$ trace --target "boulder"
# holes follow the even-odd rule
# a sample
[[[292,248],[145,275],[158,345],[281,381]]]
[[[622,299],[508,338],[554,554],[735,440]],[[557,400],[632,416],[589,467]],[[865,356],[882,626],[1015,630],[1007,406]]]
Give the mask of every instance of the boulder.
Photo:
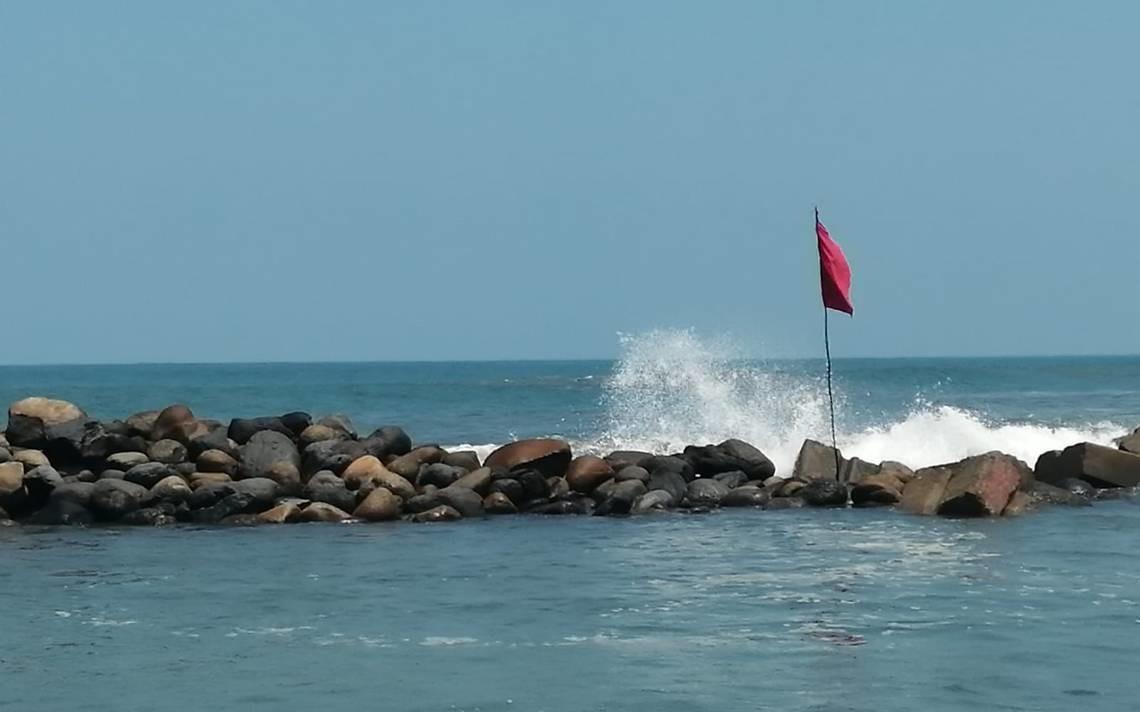
[[[213,484],[226,483],[232,481],[231,476],[225,473],[207,472],[195,472],[187,478],[192,490],[206,485]]]
[[[349,521],[353,518],[349,513],[333,505],[323,502],[316,501],[302,509],[300,519],[304,522],[340,522]]]
[[[125,479],[125,471],[109,468],[102,471],[96,479]]]
[[[730,489],[732,489],[743,486],[749,482],[754,482],[757,480],[750,480],[744,472],[740,471],[731,471],[715,475],[712,479],[723,484]]]
[[[189,443],[193,436],[199,434],[196,420],[192,412],[187,406],[180,404],[173,404],[164,409],[156,416],[148,436],[153,440],[172,439],[182,443]]]
[[[544,438],[517,441],[503,446],[492,452],[483,464],[493,469],[517,470],[522,469],[538,470],[544,477],[555,476],[564,476],[571,461],[571,447],[563,439]]]
[[[1068,489],[1041,482],[1034,482],[1025,490],[1020,490],[1013,495],[1025,494],[1027,502],[1026,511],[1032,511],[1047,505],[1074,506],[1090,506],[1095,495],[1094,490],[1089,489],[1074,492]],[[1010,505],[1008,505],[1004,514],[1008,512]],[[1011,505],[1013,502],[1013,497],[1011,497]]]
[[[433,485],[440,488],[448,487],[466,474],[466,470],[439,462],[426,465],[420,468],[416,481],[417,487],[423,487],[427,485]]]
[[[0,497],[6,497],[22,490],[25,467],[23,463],[14,461],[10,462],[0,463]]]
[[[536,505],[529,508],[527,512],[531,514],[548,515],[587,515],[593,513],[593,501],[583,495],[574,495],[572,499],[558,500]]]
[[[945,466],[940,466],[920,469],[915,473],[915,477],[904,485],[899,503],[900,507],[904,510],[915,514],[930,515],[936,514],[939,507],[943,500],[946,489],[952,474],[951,470]]]
[[[251,513],[258,513],[269,509],[274,505],[281,489],[278,483],[272,479],[264,477],[256,477],[235,481],[228,485],[232,490],[240,494],[248,494],[252,498],[244,511]]]
[[[702,477],[694,480],[688,484],[685,500],[690,507],[714,507],[719,506],[721,499],[731,491],[727,485],[714,479]]]
[[[469,450],[464,451],[448,452],[444,457],[442,461],[444,464],[460,468],[467,472],[471,472],[481,468],[481,464],[478,455],[475,451]]]
[[[1078,478],[1067,478],[1058,482],[1056,486],[1063,489],[1076,496],[1087,499],[1091,499],[1097,497],[1097,489],[1086,481]],[[1047,483],[1041,482],[1036,483],[1042,485]]]
[[[187,500],[191,497],[192,491],[188,483],[181,476],[175,475],[171,475],[161,480],[150,488],[150,495],[153,500],[158,501],[173,501],[177,502]]]
[[[609,494],[593,513],[602,516],[627,514],[631,512],[634,503],[638,498],[647,493],[647,487],[638,480],[629,480],[615,484]]]
[[[358,491],[358,497],[366,496],[373,490],[379,487],[385,488],[406,501],[417,494],[414,486],[404,478],[389,471],[385,470],[374,474],[368,479],[363,481]]]
[[[1140,455],[1140,426],[1129,434],[1118,439],[1116,443],[1119,449],[1130,453]]]
[[[626,467],[633,466],[642,466],[642,462],[649,458],[653,457],[652,453],[641,451],[613,451],[604,458],[616,472]]]
[[[541,500],[544,501],[549,499],[550,493],[549,484],[547,478],[541,471],[528,469],[516,470],[511,473],[521,486],[523,491],[523,496],[525,504],[531,504]]]
[[[169,439],[162,439],[151,444],[147,451],[147,456],[151,461],[173,465],[187,461],[188,452],[186,446],[175,440]]]
[[[311,415],[305,412],[295,411],[280,416],[280,420],[290,432],[295,439],[309,426],[313,423]]]
[[[108,521],[116,521],[127,514],[140,508],[149,498],[149,493],[147,488],[141,485],[124,480],[110,479],[101,479],[95,483],[91,491],[90,508],[97,519]]]
[[[436,494],[438,501],[457,510],[466,518],[475,518],[483,515],[482,497],[473,490],[463,487],[458,487],[453,485],[440,489]]]
[[[306,428],[299,436],[300,446],[303,448],[314,443],[319,442],[342,440],[350,439],[342,432],[329,426],[318,424],[313,424]]]
[[[222,497],[211,505],[193,511],[191,515],[192,521],[203,524],[216,524],[234,515],[246,513],[247,508],[251,505],[254,500],[253,494],[232,492]],[[195,496],[199,495],[200,490],[194,492]]]
[[[793,478],[804,482],[818,479],[839,481],[836,465],[836,457],[837,451],[832,447],[811,439],[804,441],[798,454],[793,470]],[[839,466],[842,473],[845,461],[839,451]]]
[[[8,462],[12,459],[11,452],[6,448],[0,446],[0,463]]]
[[[971,457],[949,466],[951,476],[937,510],[940,515],[962,517],[997,516],[1003,512],[1011,497],[1022,482],[1028,466],[1011,456],[996,451]]]
[[[523,488],[519,481],[512,478],[502,478],[498,479],[493,479],[490,489],[491,494],[501,494],[506,497],[517,507],[521,506],[526,500]]]
[[[200,472],[215,473],[224,473],[231,476],[237,473],[238,469],[238,463],[236,459],[224,451],[217,449],[212,449],[202,452],[198,457],[196,463],[196,470]]]
[[[126,419],[125,424],[128,435],[137,435],[149,440],[153,429],[159,415],[161,411],[155,410],[148,410],[131,415]]]
[[[29,397],[11,404],[9,408],[6,438],[11,446],[43,449],[57,452],[65,458],[78,458],[87,416],[82,409],[67,401],[36,397]]]
[[[121,470],[125,472],[133,467],[150,462],[149,458],[145,453],[139,452],[120,452],[112,454],[106,458],[106,463],[108,468]]]
[[[303,497],[313,502],[325,503],[346,511],[350,511],[356,508],[356,496],[352,491],[348,490],[343,481],[338,478],[330,472],[327,478],[316,475],[306,484],[303,490]]]
[[[52,526],[61,525],[84,526],[92,524],[94,520],[92,513],[82,504],[70,499],[51,499],[46,506],[33,514],[28,522],[35,525],[48,525]],[[1,509],[0,511],[0,520],[5,518]]]
[[[838,481],[821,478],[816,478],[806,483],[796,494],[808,505],[818,507],[845,507],[849,499],[846,485]]]
[[[433,445],[419,447],[391,461],[387,466],[389,470],[411,481],[416,481],[421,468],[425,465],[440,463],[446,454],[445,450]]]
[[[566,479],[562,477],[549,477],[547,480],[548,497],[552,500],[567,498],[573,496],[577,497],[579,493],[573,493]]]
[[[880,470],[879,466],[862,460],[856,457],[851,457],[844,464],[842,481],[850,485],[859,483],[865,478],[878,474]]]
[[[42,451],[34,449],[25,449],[12,452],[12,461],[22,463],[26,471],[41,466],[50,465],[51,463],[48,457]]]
[[[382,459],[391,456],[401,456],[409,453],[412,449],[411,439],[402,428],[395,426],[384,426],[374,431],[369,437],[362,441],[368,453]]]
[[[584,494],[589,494],[599,485],[615,476],[614,471],[610,464],[601,458],[593,455],[582,455],[572,460],[567,467],[565,478],[571,490]],[[648,479],[648,473],[646,473],[646,482]]]
[[[651,473],[647,486],[648,490],[662,490],[668,492],[672,497],[675,503],[681,503],[687,494],[687,484],[682,475],[677,472],[666,469],[660,469]]]
[[[241,447],[250,441],[254,435],[260,432],[274,432],[284,436],[291,441],[297,436],[283,421],[281,417],[258,417],[256,418],[236,418],[230,421],[227,431],[227,436]]]
[[[356,459],[343,470],[341,477],[348,488],[356,491],[367,481],[375,477],[382,477],[385,473],[392,474],[379,459],[371,455],[365,455]]]
[[[438,488],[429,485],[422,493],[411,498],[405,501],[405,509],[410,512],[417,513],[427,510],[439,505],[440,501],[437,495],[439,491]]]
[[[124,515],[119,521],[122,524],[134,526],[148,526],[152,527],[163,526],[169,526],[176,523],[176,519],[164,509],[157,507],[147,507],[132,511]]]
[[[259,477],[284,478],[287,482],[300,484],[301,458],[292,440],[286,435],[273,430],[262,430],[253,434],[241,448],[241,456],[238,466],[236,479]]]
[[[632,505],[630,512],[633,514],[641,514],[658,511],[665,511],[674,508],[677,503],[671,494],[663,490],[648,491],[637,498]],[[639,480],[626,480],[629,481],[641,481]]]
[[[86,482],[74,482],[68,483],[66,482],[54,488],[49,497],[49,501],[66,500],[74,503],[86,508],[90,505],[92,495],[94,488],[94,483]]]
[[[342,414],[333,414],[321,418],[316,421],[315,425],[327,428],[337,433],[340,437],[348,439],[356,439],[358,436],[357,431],[349,416]]]
[[[618,481],[623,481],[636,479],[648,485],[650,479],[650,475],[649,471],[642,467],[635,465],[629,465],[617,471],[613,478]]]
[[[744,485],[733,489],[726,493],[720,500],[720,507],[764,507],[770,502],[770,493],[767,489],[753,485]]]
[[[454,521],[462,519],[462,514],[452,507],[445,505],[440,505],[428,510],[418,513],[412,517],[412,521],[419,523],[442,522]]]
[[[398,519],[401,513],[402,499],[384,487],[378,487],[366,496],[353,512],[354,517],[367,521],[388,521]]]
[[[1082,479],[1100,488],[1140,486],[1140,456],[1126,451],[1089,443],[1081,443],[1065,448],[1059,455],[1052,457],[1047,453],[1039,458],[1037,465],[1037,479],[1053,485],[1070,477]]]
[[[671,456],[652,456],[642,461],[640,465],[652,474],[664,471],[674,472],[680,476],[686,484],[695,478],[695,473],[692,465],[685,458],[669,455]]]
[[[132,467],[126,471],[123,479],[127,481],[141,486],[149,490],[161,480],[176,473],[169,465],[155,462],[148,462]]]
[[[727,472],[742,471],[752,480],[762,480],[775,474],[775,466],[760,450],[745,442],[737,439],[729,439],[718,445],[692,446],[684,448],[683,457],[691,463],[696,474],[708,477]]]
[[[518,510],[514,503],[503,492],[492,492],[483,499],[483,507],[486,512],[490,514],[515,514]]]
[[[800,480],[793,479],[785,481],[773,490],[774,496],[779,497],[787,497],[796,496],[801,489],[806,486],[806,482]]]
[[[240,455],[240,449],[238,444],[228,438],[226,428],[219,426],[213,427],[204,433],[191,439],[187,447],[189,457],[196,461],[207,451],[216,450],[223,452],[236,460]]]
[[[115,453],[122,452],[144,452],[147,448],[147,442],[144,438],[108,430],[108,426],[115,427],[114,423],[106,425],[95,421],[89,421],[83,425],[83,431],[79,445],[79,460],[86,462],[101,460]],[[70,458],[65,455],[62,460],[66,461]],[[74,459],[74,453],[71,453],[71,459]]]
[[[490,468],[480,467],[469,472],[454,482],[451,486],[456,487],[464,487],[474,491],[482,495],[489,493],[492,481],[492,472]]]
[[[893,505],[901,499],[904,482],[896,475],[891,472],[879,472],[863,477],[851,488],[851,499],[854,506],[859,507],[867,507]]]
[[[305,448],[302,459],[302,474],[308,476],[319,471],[326,470],[336,473],[342,472],[355,460],[370,453],[361,442],[355,441],[332,440],[313,443]]]
[[[291,502],[284,502],[257,515],[259,523],[274,524],[293,523],[301,520],[301,510],[297,503]]]

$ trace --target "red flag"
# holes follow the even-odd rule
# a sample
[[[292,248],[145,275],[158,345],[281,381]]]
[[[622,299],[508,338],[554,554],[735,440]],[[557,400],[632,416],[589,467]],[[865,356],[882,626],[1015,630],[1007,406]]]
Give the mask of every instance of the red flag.
[[[850,297],[851,271],[844,255],[838,244],[831,239],[827,230],[819,220],[817,209],[816,214],[816,228],[820,261],[822,298],[825,308],[853,315],[853,307]]]

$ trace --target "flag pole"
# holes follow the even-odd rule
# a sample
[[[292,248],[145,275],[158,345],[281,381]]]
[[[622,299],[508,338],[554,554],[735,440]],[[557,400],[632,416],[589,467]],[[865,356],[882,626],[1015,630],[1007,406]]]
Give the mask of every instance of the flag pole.
[[[837,482],[841,480],[841,467],[839,451],[837,444],[835,410],[832,379],[832,366],[830,353],[828,308],[825,304],[823,309],[824,323],[824,334],[827,390],[829,402],[830,422],[830,428],[835,464],[835,473]],[[815,222],[818,229],[819,222],[818,207],[815,207]]]

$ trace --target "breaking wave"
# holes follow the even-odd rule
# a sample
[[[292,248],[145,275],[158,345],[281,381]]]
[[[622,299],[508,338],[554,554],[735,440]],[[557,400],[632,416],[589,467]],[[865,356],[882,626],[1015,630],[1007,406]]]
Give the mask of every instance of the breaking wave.
[[[822,380],[785,367],[768,367],[738,358],[728,344],[703,341],[690,331],[662,330],[621,338],[621,355],[604,387],[606,417],[603,434],[596,441],[575,444],[596,452],[621,448],[674,453],[688,444],[716,443],[731,437],[743,438],[761,448],[775,462],[778,472],[788,472],[804,439],[828,440],[827,394]],[[838,442],[844,454],[876,463],[889,458],[917,467],[948,462],[991,450],[1005,451],[1032,464],[1040,453],[1082,441],[1107,443],[1124,432],[1123,426],[1111,422],[1059,427],[1025,423],[991,423],[984,416],[957,407],[919,402],[902,419],[839,433]],[[837,409],[842,414],[846,402],[837,392]]]

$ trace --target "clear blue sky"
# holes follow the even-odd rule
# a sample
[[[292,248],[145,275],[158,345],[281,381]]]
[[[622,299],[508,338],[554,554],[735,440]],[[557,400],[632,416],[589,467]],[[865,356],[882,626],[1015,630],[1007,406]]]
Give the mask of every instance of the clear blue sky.
[[[1136,91],[1138,5],[1124,2],[469,2],[6,2],[0,5],[0,253],[5,310],[0,363],[610,357],[617,351],[616,332],[687,326],[705,334],[731,333],[756,355],[816,355],[821,330],[811,211],[814,202],[854,267],[855,320],[834,319],[835,350],[845,355],[900,355],[1140,352],[1137,324],[1140,253],[1140,92]]]

